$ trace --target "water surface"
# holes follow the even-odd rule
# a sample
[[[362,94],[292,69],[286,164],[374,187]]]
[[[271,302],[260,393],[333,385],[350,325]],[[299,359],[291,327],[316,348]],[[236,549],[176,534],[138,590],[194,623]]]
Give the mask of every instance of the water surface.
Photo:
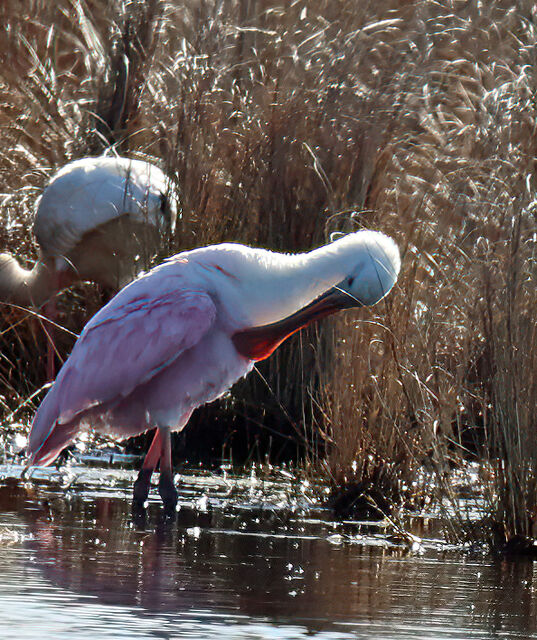
[[[26,484],[15,479],[21,468],[0,466],[0,638],[5,639],[176,638],[209,639],[313,638],[324,639],[525,639],[537,638],[537,578],[532,561],[495,560],[482,554],[464,554],[426,539],[420,548],[393,544],[378,529],[333,522],[329,513],[312,503],[304,486],[281,476],[265,479],[256,476],[235,478],[221,474],[184,474],[179,477],[180,509],[173,521],[164,519],[156,496],[150,502],[145,520],[131,521],[130,494],[134,472],[78,467],[62,473],[41,469]]]

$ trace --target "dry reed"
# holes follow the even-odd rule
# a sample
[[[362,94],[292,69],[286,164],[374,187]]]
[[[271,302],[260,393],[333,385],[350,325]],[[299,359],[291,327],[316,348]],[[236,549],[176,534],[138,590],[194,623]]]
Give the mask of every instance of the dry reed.
[[[35,257],[30,228],[34,200],[53,168],[84,153],[98,153],[113,144],[118,151],[157,158],[180,184],[180,213],[175,250],[229,239],[295,252],[325,242],[331,232],[367,227],[379,228],[396,237],[404,257],[400,283],[390,299],[370,312],[338,319],[295,338],[234,390],[233,397],[199,411],[186,439],[199,429],[207,436],[216,422],[221,435],[214,447],[262,457],[272,445],[271,455],[305,455],[339,485],[383,477],[394,501],[417,492],[423,464],[438,474],[438,499],[450,494],[450,470],[470,457],[482,461],[489,509],[501,539],[533,533],[536,504],[536,457],[533,410],[537,399],[535,321],[535,210],[536,87],[533,71],[536,40],[533,2],[384,1],[375,3],[238,0],[142,1],[60,0],[56,3],[4,1],[0,10],[0,126],[4,143],[0,176],[2,199],[0,245],[27,263]],[[11,310],[3,322],[1,372],[3,404],[10,410],[40,385],[42,346],[31,325]],[[85,286],[64,297],[62,323],[75,332],[101,300]],[[67,353],[71,337],[60,346]]]

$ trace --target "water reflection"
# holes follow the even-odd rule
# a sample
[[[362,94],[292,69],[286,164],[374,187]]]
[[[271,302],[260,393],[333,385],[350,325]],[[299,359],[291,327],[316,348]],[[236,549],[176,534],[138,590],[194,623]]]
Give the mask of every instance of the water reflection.
[[[207,504],[190,488],[175,522],[161,520],[159,505],[150,505],[147,528],[141,531],[132,525],[128,498],[118,495],[94,495],[75,488],[66,495],[51,486],[24,487],[18,481],[6,480],[0,486],[0,529],[20,532],[3,547],[0,563],[0,594],[9,589],[11,606],[45,597],[47,605],[39,615],[44,626],[56,616],[55,607],[76,603],[84,613],[99,603],[111,616],[106,629],[106,638],[136,630],[140,619],[146,619],[145,633],[153,637],[301,638],[308,636],[323,638],[438,638],[537,638],[535,574],[532,562],[495,561],[429,550],[422,557],[367,544],[333,544],[334,525],[316,513],[314,519],[298,511],[214,502]],[[105,633],[101,623],[89,614],[83,632]],[[0,629],[6,626],[5,608],[0,607]],[[56,635],[39,637],[68,637],[55,630]]]

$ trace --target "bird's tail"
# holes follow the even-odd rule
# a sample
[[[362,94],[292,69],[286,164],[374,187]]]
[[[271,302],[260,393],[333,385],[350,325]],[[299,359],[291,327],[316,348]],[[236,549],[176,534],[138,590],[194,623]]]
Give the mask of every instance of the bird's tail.
[[[32,423],[27,452],[29,466],[34,465],[46,466],[52,463],[63,449],[72,439],[79,429],[78,421],[74,420],[65,424],[59,423],[59,407],[58,388],[55,383],[49,391],[36,412]]]

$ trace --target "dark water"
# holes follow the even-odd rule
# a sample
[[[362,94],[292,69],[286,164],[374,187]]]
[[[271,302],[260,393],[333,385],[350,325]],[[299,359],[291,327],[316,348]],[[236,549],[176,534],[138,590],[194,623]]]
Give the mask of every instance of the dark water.
[[[329,514],[309,504],[305,486],[287,484],[284,478],[268,481],[252,478],[235,479],[218,475],[180,476],[180,508],[176,522],[162,521],[159,502],[150,503],[146,523],[132,524],[129,503],[132,472],[74,468],[68,475],[42,470],[25,485],[14,479],[20,470],[0,466],[0,639],[186,638],[207,639],[313,638],[446,639],[537,638],[537,577],[532,561],[503,561],[446,550],[427,542],[417,551],[395,546],[379,535],[359,533],[355,525],[332,523]]]

